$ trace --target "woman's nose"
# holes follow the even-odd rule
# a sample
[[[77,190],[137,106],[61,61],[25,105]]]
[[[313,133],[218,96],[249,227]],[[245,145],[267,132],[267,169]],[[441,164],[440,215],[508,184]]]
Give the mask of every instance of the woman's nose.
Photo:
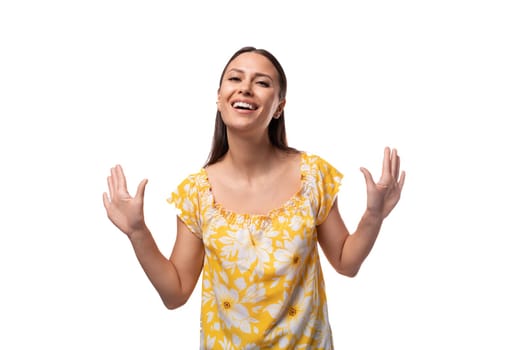
[[[243,95],[251,95],[252,93],[251,84],[248,82],[243,82],[239,87],[239,93]]]

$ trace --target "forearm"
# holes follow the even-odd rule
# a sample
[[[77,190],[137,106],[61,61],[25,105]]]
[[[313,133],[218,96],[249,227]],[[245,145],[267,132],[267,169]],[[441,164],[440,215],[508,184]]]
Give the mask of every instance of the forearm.
[[[171,309],[178,307],[184,304],[187,298],[182,287],[180,277],[174,264],[161,253],[149,229],[145,227],[144,229],[133,233],[129,237],[131,243],[137,258],[141,266],[152,284],[159,294],[164,304]]]
[[[366,211],[365,211],[354,233],[346,237],[343,247],[341,256],[339,272],[345,275],[352,277],[357,274],[362,264],[370,252],[374,245],[380,230],[383,220],[382,216]]]

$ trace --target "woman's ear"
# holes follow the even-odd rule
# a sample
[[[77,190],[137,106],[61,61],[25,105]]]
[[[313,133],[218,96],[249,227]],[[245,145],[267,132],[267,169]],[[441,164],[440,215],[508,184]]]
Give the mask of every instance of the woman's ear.
[[[287,100],[283,99],[279,102],[279,104],[274,114],[273,118],[276,119],[277,119],[282,115],[286,101]]]
[[[219,112],[221,108],[220,95],[218,90],[217,95],[217,99],[216,103],[217,105],[217,109]]]

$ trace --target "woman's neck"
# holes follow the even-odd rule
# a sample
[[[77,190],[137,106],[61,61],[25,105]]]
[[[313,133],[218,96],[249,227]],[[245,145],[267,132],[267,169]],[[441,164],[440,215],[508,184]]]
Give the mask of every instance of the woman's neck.
[[[271,170],[279,156],[279,152],[267,139],[263,142],[255,142],[248,140],[229,140],[229,149],[224,158],[225,165],[226,165],[239,176],[241,176],[248,180],[262,176]]]

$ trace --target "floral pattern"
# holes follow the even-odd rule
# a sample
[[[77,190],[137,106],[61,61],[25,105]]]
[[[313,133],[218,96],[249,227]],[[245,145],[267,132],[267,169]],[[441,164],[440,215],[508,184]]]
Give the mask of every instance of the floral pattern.
[[[326,219],[338,192],[343,175],[321,157],[303,152],[301,156],[301,189],[283,205],[264,215],[252,215],[232,212],[215,202],[205,168],[183,180],[167,201],[178,209],[178,215],[192,233],[204,241],[205,257],[202,275],[201,327],[201,349],[333,349],[331,331],[328,316],[325,289],[317,245],[316,227]]]

